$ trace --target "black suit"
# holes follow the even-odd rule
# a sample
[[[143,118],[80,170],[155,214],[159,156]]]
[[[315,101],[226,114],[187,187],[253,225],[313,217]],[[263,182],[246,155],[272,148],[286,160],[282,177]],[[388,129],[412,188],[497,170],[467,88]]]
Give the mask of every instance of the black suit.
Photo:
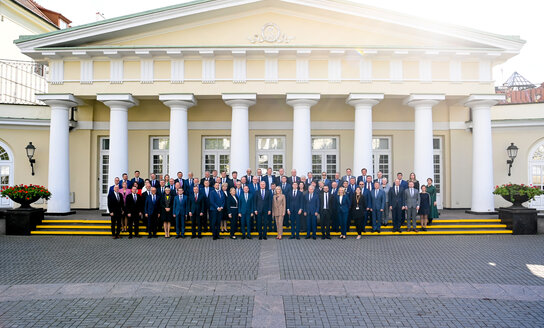
[[[335,209],[334,202],[335,197],[329,192],[325,193],[324,191],[319,194],[319,201],[320,207],[319,205],[320,220],[322,235],[322,239],[330,238],[331,217],[334,209]],[[328,194],[326,199],[325,194]]]
[[[203,219],[207,210],[206,205],[205,193],[200,192],[196,195],[192,194],[194,195],[189,196],[189,202],[188,211],[191,215],[190,214],[192,229],[192,236],[194,239],[198,230],[198,237],[201,237],[202,229],[202,225],[201,220]]]
[[[205,177],[200,180],[200,186],[203,187],[204,187],[204,183],[205,181],[209,181],[209,184],[210,188],[213,188],[215,183],[215,179],[214,181],[213,177],[205,178]]]
[[[392,208],[392,213],[393,231],[400,231],[400,227],[404,220],[402,207],[404,206],[404,200],[403,196],[404,194],[404,190],[400,185],[398,188],[398,192],[396,192],[396,187],[395,185],[389,189],[389,204]]]
[[[124,203],[122,195],[118,193],[113,192],[108,195],[108,212],[110,213],[111,221],[111,230],[112,236],[117,237],[120,235],[121,229],[121,221],[124,210]]]
[[[132,193],[126,196],[126,207],[127,217],[129,213],[131,215],[128,218],[129,236],[132,236],[134,226],[134,232],[135,236],[139,236],[139,222],[142,212],[141,206],[142,200],[141,202],[142,196],[135,194],[136,198],[135,200]]]
[[[259,189],[259,190],[255,192],[253,196],[254,204],[254,211],[257,212],[255,216],[257,217],[257,229],[259,233],[259,238],[266,238],[268,227],[269,226],[270,216],[268,212],[270,212],[272,208],[272,194],[269,189],[264,189],[264,197],[263,198],[262,191],[263,189]]]

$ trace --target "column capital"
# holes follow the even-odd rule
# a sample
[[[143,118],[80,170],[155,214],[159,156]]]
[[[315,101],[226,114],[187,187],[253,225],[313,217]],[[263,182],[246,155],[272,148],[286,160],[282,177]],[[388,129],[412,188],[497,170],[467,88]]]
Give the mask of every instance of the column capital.
[[[255,104],[256,102],[256,94],[252,93],[242,94],[238,94],[224,93],[226,94],[222,94],[222,98],[225,103],[230,106],[244,106],[249,107]]]
[[[183,108],[187,109],[197,104],[197,101],[193,94],[191,93],[189,94],[159,94],[159,100],[163,102],[164,104],[172,109],[179,108]]]
[[[360,93],[350,93],[347,99],[346,98],[346,103],[352,106],[356,106],[361,104],[366,105],[373,106],[377,104],[382,100],[384,99],[384,94],[380,94]]]
[[[310,107],[316,104],[320,99],[320,94],[318,93],[289,93],[287,94],[286,95],[286,101],[288,105],[293,106],[302,104],[303,105],[310,106]]]
[[[121,109],[128,110],[128,108],[139,105],[139,101],[130,94],[97,94],[97,100],[103,103],[111,109]]]
[[[415,108],[419,106],[433,106],[437,104],[441,101],[445,100],[445,94],[411,94],[403,100],[403,104]]]
[[[505,99],[505,95],[497,94],[473,94],[463,100],[462,102],[464,106],[474,109],[485,107],[489,108],[493,106],[499,102]]]
[[[37,94],[36,98],[51,107],[64,107],[67,109],[81,105],[85,104],[82,100],[76,97],[72,94]]]

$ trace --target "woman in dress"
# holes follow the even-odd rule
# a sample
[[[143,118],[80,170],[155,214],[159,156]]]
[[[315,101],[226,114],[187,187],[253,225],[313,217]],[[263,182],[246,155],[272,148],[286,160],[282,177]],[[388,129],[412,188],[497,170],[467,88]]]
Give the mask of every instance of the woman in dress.
[[[306,219],[304,215],[304,210],[299,216],[298,222],[299,230],[301,232],[307,231],[306,230],[306,223],[307,225]],[[306,194],[306,190],[305,192],[306,186],[304,182],[300,182],[299,185],[299,190],[298,190],[301,194],[305,196]],[[304,208],[304,205],[302,205],[302,208]],[[301,203],[304,204],[304,202]]]
[[[365,231],[365,225],[366,223],[364,219],[365,213],[367,206],[365,197],[363,195],[361,187],[357,187],[351,199],[350,213],[351,217],[355,222],[357,234],[358,234],[357,239],[361,239],[361,233]],[[349,219],[348,222],[352,222]]]
[[[170,232],[171,224],[173,220],[173,203],[174,197],[169,193],[171,192],[169,187],[165,187],[165,194],[161,196],[160,209],[160,218],[163,223],[163,227],[165,234],[165,238],[170,238]]]
[[[426,187],[424,184],[421,188],[420,197],[420,206],[418,212],[420,216],[421,226],[421,230],[423,231],[427,231],[427,225],[429,213],[430,212],[431,202],[430,196],[426,191]]]
[[[277,235],[276,239],[282,240],[283,228],[283,223],[284,217],[286,210],[286,200],[285,195],[282,194],[282,190],[280,186],[276,186],[273,198],[272,211],[272,215],[276,223]]]
[[[348,222],[348,217],[350,206],[350,201],[349,196],[345,194],[345,190],[342,186],[338,190],[336,205],[338,213],[338,217],[340,222],[341,232],[340,239],[346,239],[347,228]]]
[[[221,233],[222,232],[228,232],[227,228],[228,210],[226,211],[222,211],[222,218],[220,224]],[[228,200],[229,196],[228,187],[228,183],[225,183],[221,184],[221,191],[223,192],[225,199],[225,205]]]
[[[438,218],[439,214],[437,206],[437,199],[436,201],[437,193],[436,188],[433,184],[433,180],[432,178],[428,178],[427,180],[427,184],[426,189],[430,197],[431,207],[428,219],[428,225],[432,224],[433,219]]]
[[[420,189],[420,184],[418,180],[417,181],[416,176],[414,172],[413,172],[411,173],[410,174],[408,181],[407,179],[407,184],[408,186],[409,182],[413,182],[414,184],[414,188],[419,191]]]
[[[127,183],[126,181],[122,183],[122,188],[119,189],[119,193],[122,195],[123,199],[123,203],[126,207],[126,199],[127,195],[131,194],[131,190],[129,189],[128,188]],[[123,215],[122,222],[122,226],[121,231],[123,232],[127,232],[128,230],[128,217],[125,215]]]
[[[234,188],[230,188],[230,193],[227,199],[227,205],[228,219],[229,217],[231,227],[230,236],[231,239],[236,239],[235,233],[236,233],[237,228],[238,224],[237,224],[239,209],[239,200],[237,196],[236,195],[236,189]]]

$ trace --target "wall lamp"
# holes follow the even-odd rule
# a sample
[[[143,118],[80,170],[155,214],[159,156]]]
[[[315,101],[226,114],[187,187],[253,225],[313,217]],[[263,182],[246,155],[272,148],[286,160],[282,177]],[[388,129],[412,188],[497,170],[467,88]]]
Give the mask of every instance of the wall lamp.
[[[33,177],[35,175],[34,168],[34,164],[36,161],[37,160],[33,159],[36,148],[32,143],[33,142],[29,142],[29,143],[25,148],[27,156],[29,159],[30,164],[32,169],[32,173]]]
[[[507,160],[507,163],[509,166],[508,176],[511,176],[511,168],[514,161],[517,156],[518,151],[518,147],[513,144],[515,143],[511,143],[511,145],[507,147],[507,153],[510,160]]]

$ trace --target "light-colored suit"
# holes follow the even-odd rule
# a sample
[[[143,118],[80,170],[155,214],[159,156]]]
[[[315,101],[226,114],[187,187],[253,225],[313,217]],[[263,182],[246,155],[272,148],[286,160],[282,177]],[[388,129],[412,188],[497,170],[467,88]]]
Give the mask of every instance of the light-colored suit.
[[[412,229],[416,229],[416,222],[417,210],[420,205],[420,196],[418,190],[414,188],[408,188],[404,190],[404,204],[407,208],[407,227]]]

